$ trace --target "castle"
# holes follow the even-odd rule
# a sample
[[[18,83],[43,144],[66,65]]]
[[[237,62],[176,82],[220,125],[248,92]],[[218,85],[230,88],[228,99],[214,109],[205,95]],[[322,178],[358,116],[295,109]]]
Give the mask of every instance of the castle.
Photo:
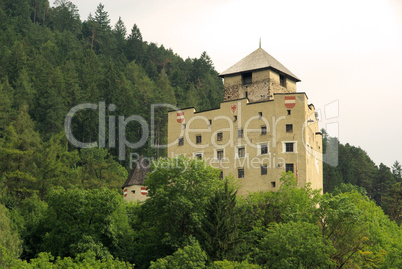
[[[303,187],[309,182],[313,189],[322,189],[323,185],[322,156],[322,135],[319,130],[317,117],[314,106],[308,103],[307,95],[303,92],[296,92],[296,84],[300,79],[264,50],[259,48],[219,75],[224,81],[224,99],[219,108],[199,112],[193,107],[169,112],[168,119],[168,157],[175,157],[181,155],[190,158],[203,158],[207,164],[220,169],[222,178],[231,175],[238,179],[240,184],[239,195],[246,195],[251,192],[277,190],[280,184],[279,180],[283,172],[291,171],[296,175],[298,187]]]

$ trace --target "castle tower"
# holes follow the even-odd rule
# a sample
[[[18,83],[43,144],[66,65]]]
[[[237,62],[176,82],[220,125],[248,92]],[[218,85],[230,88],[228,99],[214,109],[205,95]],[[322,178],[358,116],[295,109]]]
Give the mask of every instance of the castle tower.
[[[144,159],[140,156],[136,163],[135,169],[132,170],[122,187],[123,191],[123,196],[126,202],[135,201],[145,201],[147,198],[147,190],[143,183],[145,179],[147,174],[150,170],[149,168],[149,164],[145,163]]]
[[[275,93],[292,93],[296,92],[296,83],[301,80],[273,57],[261,48],[259,48],[247,56],[219,75],[224,79],[224,101],[234,100],[242,98],[248,98],[250,102],[255,102],[273,99]]]

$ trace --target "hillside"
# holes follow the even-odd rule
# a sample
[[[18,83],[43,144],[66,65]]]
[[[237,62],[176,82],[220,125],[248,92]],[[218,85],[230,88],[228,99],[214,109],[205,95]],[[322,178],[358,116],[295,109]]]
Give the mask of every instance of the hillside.
[[[116,108],[112,113],[109,109],[106,116],[129,116],[138,115],[150,122],[151,104],[165,103],[181,107],[193,106],[200,110],[217,107],[222,99],[222,82],[214,68],[211,59],[204,51],[198,59],[182,59],[171,50],[142,40],[140,29],[134,24],[129,32],[121,20],[112,25],[107,12],[101,4],[87,20],[80,21],[77,7],[69,1],[57,1],[55,7],[50,8],[48,1],[1,1],[0,6],[1,14],[0,57],[0,70],[2,113],[2,126],[0,130],[4,132],[4,126],[8,126],[22,108],[27,105],[27,111],[40,135],[41,140],[46,141],[64,130],[64,121],[68,111],[76,105],[86,103],[98,104],[103,101],[107,105],[114,104]],[[91,142],[98,141],[99,133],[97,112],[77,114],[73,122],[73,134],[83,142]],[[157,114],[156,131],[157,143],[162,143],[166,135],[166,113],[161,109]],[[127,127],[126,133],[129,141],[138,141],[138,133],[132,124]],[[163,152],[152,152],[147,143],[139,152],[154,155],[163,156]]]
[[[107,12],[100,3],[93,15],[84,21],[80,20],[77,7],[71,1],[57,1],[55,7],[50,8],[48,1],[10,1],[0,2],[1,33],[0,37],[0,146],[4,149],[2,156],[1,173],[8,178],[1,183],[10,194],[26,197],[27,193],[38,192],[43,197],[50,185],[80,184],[86,187],[96,187],[107,185],[117,189],[124,181],[127,173],[120,165],[130,169],[129,157],[131,152],[157,158],[166,155],[166,150],[151,146],[151,141],[157,145],[165,143],[167,134],[167,108],[155,108],[155,120],[154,141],[149,137],[142,146],[132,149],[127,147],[125,154],[117,160],[121,135],[125,136],[126,140],[133,143],[139,141],[142,135],[139,121],[134,121],[125,126],[125,133],[119,132],[119,117],[127,118],[135,115],[142,119],[151,127],[151,105],[164,103],[180,107],[195,107],[202,110],[217,107],[222,99],[222,82],[213,66],[212,61],[204,51],[198,59],[182,59],[171,50],[142,40],[141,32],[135,24],[129,33],[121,20],[112,25]],[[69,126],[74,137],[82,143],[98,143],[100,149],[77,151],[72,143],[67,143],[64,133],[67,113],[74,107],[81,104],[93,104],[97,109],[82,109],[75,114]],[[100,124],[101,103],[107,107],[104,117],[104,123]],[[114,128],[109,128],[109,119],[116,118]],[[98,179],[92,183],[93,178],[104,179],[100,184]],[[116,135],[102,135],[107,132]]]

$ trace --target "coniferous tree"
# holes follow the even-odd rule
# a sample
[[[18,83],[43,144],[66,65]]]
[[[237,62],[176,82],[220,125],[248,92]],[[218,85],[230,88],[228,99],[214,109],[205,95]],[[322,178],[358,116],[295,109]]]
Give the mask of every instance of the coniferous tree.
[[[236,211],[236,190],[230,190],[227,178],[226,180],[224,188],[216,191],[215,196],[211,198],[206,208],[206,214],[201,226],[199,234],[200,238],[199,239],[203,248],[207,253],[212,261],[228,259],[229,252],[233,249],[237,239],[238,233],[237,227],[238,223]]]
[[[3,84],[0,81],[0,138],[3,134],[4,130],[10,123],[12,119],[13,111],[12,107],[14,98],[13,97],[14,89],[9,85],[7,77],[6,78]]]
[[[36,23],[40,23],[41,25],[45,25],[48,14],[49,8],[49,1],[47,0],[32,0],[31,2],[30,0],[31,10],[31,19],[34,24]]]
[[[125,48],[126,46],[126,40],[127,30],[123,22],[120,16],[119,19],[114,26],[113,31],[112,29],[113,34],[116,44],[116,55],[122,57],[122,58],[126,56]]]
[[[98,105],[102,101],[102,93],[100,89],[100,83],[103,73],[100,61],[94,51],[87,49],[84,53],[84,57],[78,68],[79,77],[82,100],[81,98],[82,103],[89,103]],[[98,112],[91,109],[87,109],[76,114],[73,120],[72,130],[75,137],[83,142],[92,142],[98,140],[98,125],[99,117]]]
[[[402,181],[402,168],[401,164],[397,161],[395,161],[392,167],[391,167],[393,175],[395,179],[395,181],[400,182]]]
[[[128,35],[126,46],[127,44],[126,53],[128,61],[136,61],[138,65],[143,63],[144,56],[143,45],[142,35],[139,29],[135,23],[134,25],[129,36]]]
[[[393,175],[388,167],[382,163],[379,166],[376,179],[375,180],[373,188],[374,189],[373,194],[373,199],[375,200],[376,204],[382,207],[384,206],[384,198],[388,193],[394,183],[395,183]]]
[[[67,110],[65,104],[66,99],[64,97],[65,93],[65,89],[64,84],[63,75],[60,68],[56,68],[55,70],[51,70],[51,73],[48,73],[47,81],[45,82],[44,87],[39,93],[38,100],[37,114],[37,118],[40,123],[39,127],[41,132],[45,134],[45,138],[50,138],[51,135],[61,132],[64,128],[64,120],[67,114]]]
[[[26,67],[28,58],[26,54],[26,46],[20,41],[16,41],[11,49],[11,53],[9,54],[8,65],[7,69],[8,73],[9,80],[12,85],[14,85],[20,71],[25,67]]]
[[[21,245],[21,241],[16,230],[12,228],[12,223],[8,215],[9,211],[4,205],[0,203],[0,252],[2,255],[0,255],[0,266],[4,267],[3,266],[2,262],[3,251],[5,250],[11,257],[18,258],[22,250]]]
[[[55,7],[51,11],[48,25],[53,29],[59,31],[59,32],[68,31],[75,35],[78,35],[82,27],[78,9],[76,5],[74,5],[71,1],[65,0],[56,0],[54,3]]]
[[[75,62],[71,60],[66,60],[61,67],[62,75],[63,73],[65,92],[63,96],[65,99],[65,104],[67,108],[70,108],[83,102],[84,94],[81,89],[79,83],[79,77],[76,70],[76,64]]]
[[[393,185],[389,187],[388,191],[383,197],[382,203],[382,207],[385,213],[389,216],[391,220],[395,220],[400,226],[402,223],[402,182],[397,182],[393,184]]]
[[[104,9],[104,5],[100,3],[97,7],[93,20],[95,24],[95,28],[97,31],[97,39],[95,39],[95,50],[100,53],[106,56],[112,56],[115,49],[114,45],[115,46],[114,42],[112,38],[112,34],[109,15],[107,11]]]
[[[22,199],[32,194],[38,189],[37,178],[33,173],[37,167],[36,158],[36,152],[40,150],[41,146],[41,141],[38,133],[34,129],[34,123],[29,115],[27,106],[22,106],[19,111],[15,120],[5,129],[3,138],[0,141],[0,176],[3,182],[5,191],[10,195],[13,195]]]
[[[34,108],[35,102],[35,98],[36,94],[31,81],[29,75],[26,70],[27,69],[22,69],[19,73],[19,75],[15,84],[15,88],[14,105],[16,109],[19,109],[22,105],[27,104],[30,109]]]

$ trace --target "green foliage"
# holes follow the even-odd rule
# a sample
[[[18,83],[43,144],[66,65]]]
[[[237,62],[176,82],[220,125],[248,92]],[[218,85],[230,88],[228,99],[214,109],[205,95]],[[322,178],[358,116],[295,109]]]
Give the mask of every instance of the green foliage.
[[[0,83],[0,123],[2,123],[0,126],[0,137],[4,134],[4,130],[6,126],[11,123],[10,122],[12,117],[13,109],[12,111],[13,97],[13,90],[9,84],[8,85],[8,80],[6,77],[5,83]]]
[[[14,260],[8,259],[4,265],[9,266],[4,268],[20,268],[29,269],[40,268],[53,269],[90,268],[97,269],[116,268],[129,269],[135,266],[125,261],[120,261],[111,257],[102,260],[96,259],[96,254],[88,250],[88,252],[77,255],[77,257],[73,259],[69,257],[65,258],[60,258],[59,256],[56,260],[50,253],[44,253],[46,252],[39,253],[38,258],[32,259],[28,262],[14,259]],[[0,253],[2,252],[1,245],[0,247]],[[0,260],[0,266],[1,264],[1,258]]]
[[[170,49],[143,41],[140,29],[134,24],[128,36],[124,23],[119,19],[113,26],[105,6],[100,3],[86,21],[81,21],[78,8],[71,0],[57,0],[51,8],[47,0],[32,1],[24,0],[13,1],[7,0],[0,5],[0,23],[2,30],[0,36],[0,137],[4,136],[4,131],[10,124],[21,107],[28,105],[27,111],[33,120],[41,139],[45,142],[62,131],[66,114],[73,106],[84,103],[97,103],[105,100],[107,105],[114,104],[117,110],[109,116],[123,116],[140,115],[145,118],[150,126],[150,106],[154,103],[167,103],[173,105],[197,105],[199,109],[207,109],[215,107],[223,100],[223,85],[214,68],[211,60],[205,52],[199,58],[183,60]],[[94,142],[99,138],[98,111],[86,110],[77,113],[71,127],[76,138],[83,142]],[[157,112],[155,136],[157,144],[165,143],[167,136],[167,121],[166,110],[160,108]],[[137,141],[141,134],[138,127],[131,123],[126,131],[128,141]],[[148,142],[139,152],[158,157],[167,155],[165,150],[153,150]],[[113,156],[117,156],[117,151],[112,145],[109,151]],[[136,65],[137,71],[143,74],[132,74],[132,65]],[[195,101],[186,102],[189,96]],[[122,165],[129,166],[128,161]]]
[[[288,268],[320,268],[324,267],[333,268],[377,268],[383,266],[387,268],[397,268],[402,260],[396,257],[401,253],[402,248],[399,242],[402,231],[394,222],[390,221],[379,207],[357,191],[365,191],[350,184],[346,184],[337,189],[335,194],[321,194],[308,188],[296,188],[294,176],[285,174],[282,178],[283,182],[278,192],[259,193],[251,194],[243,200],[239,201],[241,223],[240,224],[239,238],[243,243],[237,246],[234,252],[237,261],[248,259],[252,262],[269,267]]]
[[[395,181],[400,182],[402,181],[402,168],[401,164],[397,161],[395,161],[392,167],[392,173],[395,179]]]
[[[311,222],[315,221],[315,213],[319,197],[319,190],[313,190],[308,186],[301,188],[297,187],[296,179],[293,173],[289,172],[287,174],[283,174],[280,187],[278,192],[270,192],[252,193],[241,202],[240,207],[242,217],[242,221],[241,225],[246,229],[250,230],[255,226],[266,226],[273,222],[287,222],[292,221],[296,222],[300,221]]]
[[[54,30],[59,32],[68,31],[76,35],[80,32],[81,28],[81,23],[77,6],[70,1],[64,0],[56,0],[54,3],[55,7],[51,9],[49,17],[50,21],[48,25]]]
[[[236,196],[237,190],[229,190],[229,181],[227,178],[223,189],[217,190],[215,194],[206,206],[206,213],[199,231],[199,237],[203,247],[208,254],[211,260],[220,260],[227,258],[228,254],[237,242],[236,241],[238,234],[237,226],[239,221],[236,216],[238,216],[235,211],[236,205]]]
[[[362,212],[362,223],[359,225],[366,228],[366,230],[363,234],[367,236],[363,242],[363,244],[357,255],[353,257],[355,262],[364,268],[399,268],[402,264],[402,229],[395,222],[390,221],[389,217],[385,215],[381,208],[375,205],[375,203],[355,192],[346,194],[356,207],[356,208]]]
[[[150,197],[146,202],[127,205],[117,193],[106,189],[83,190],[76,187],[66,190],[59,188],[51,190],[46,197],[46,203],[33,196],[11,211],[10,218],[16,228],[24,241],[22,259],[30,258],[30,262],[16,260],[7,248],[1,248],[1,264],[15,268],[28,268],[38,266],[54,268],[90,266],[131,266],[125,263],[115,265],[114,257],[137,264],[140,268],[244,268],[399,268],[402,263],[401,254],[402,230],[384,214],[376,204],[358,192],[359,188],[347,184],[336,194],[321,194],[309,187],[297,188],[295,178],[291,173],[283,175],[279,192],[256,193],[244,198],[235,196],[236,190],[233,185],[219,179],[219,171],[198,160],[188,160],[182,157],[177,159],[161,159],[152,166],[153,171],[146,181]],[[52,255],[62,257],[54,259]]]
[[[255,264],[251,264],[247,261],[239,262],[224,260],[222,261],[215,261],[211,267],[210,265],[210,268],[217,269],[256,269],[263,268],[260,266]]]
[[[5,129],[3,138],[0,138],[0,173],[2,180],[0,183],[4,189],[8,194],[18,196],[23,198],[30,194],[36,189],[37,177],[30,172],[36,168],[35,152],[41,148],[39,135],[34,129],[34,124],[27,112],[27,107],[22,107],[19,112],[17,118]]]
[[[28,105],[28,107],[32,107],[34,106],[34,102],[33,102],[36,92],[34,91],[32,83],[28,73],[27,73],[26,69],[22,69],[19,73],[15,84],[14,106],[18,109],[24,105]]]
[[[336,250],[330,257],[340,266],[349,262],[349,259],[360,249],[367,238],[367,228],[362,217],[362,211],[358,209],[351,199],[349,199],[348,192],[334,196],[327,194],[322,197],[318,211],[318,217],[324,239],[331,240]]]
[[[279,224],[275,223],[265,228],[256,228],[255,232],[262,238],[258,242],[255,248],[250,254],[251,260],[267,268],[324,268],[332,265],[332,263],[330,255],[334,247],[321,237],[320,231],[318,225],[302,222],[289,222]]]
[[[354,191],[359,193],[364,196],[367,196],[367,192],[365,188],[354,185],[350,183],[341,183],[340,186],[335,187],[335,188],[331,193],[334,195],[340,194],[341,193],[352,192]]]
[[[187,237],[195,233],[200,226],[205,212],[206,206],[211,198],[214,194],[213,190],[224,187],[219,177],[219,170],[206,165],[205,162],[198,160],[188,160],[181,156],[175,159],[160,159],[152,164],[150,173],[144,184],[147,186],[149,198],[143,205],[148,214],[148,216],[154,220],[154,225],[158,227],[160,232],[167,232],[170,243],[174,246],[180,246]]]
[[[398,182],[402,182],[402,168],[397,160],[391,168],[391,169],[382,163],[378,166],[372,161],[365,151],[360,148],[355,147],[348,144],[344,145],[339,142],[337,138],[329,137],[325,130],[322,130],[323,134],[323,150],[325,154],[323,165],[324,192],[333,193],[347,192],[355,190],[375,201],[392,219],[400,223],[401,219],[400,201],[402,200],[402,193],[399,191]]]
[[[8,216],[8,210],[4,205],[0,204],[0,267],[2,264],[2,262],[6,262],[9,258],[15,257],[13,258],[19,257],[21,250],[21,241],[19,237],[18,233],[14,228],[13,230],[12,224]]]
[[[388,191],[388,193],[384,198],[383,204],[384,210],[384,212],[388,214],[391,219],[396,221],[400,226],[402,222],[402,182],[398,182],[394,184],[393,184]]]
[[[373,187],[374,191],[374,194],[373,199],[376,201],[377,205],[382,206],[380,207],[385,208],[385,204],[384,197],[386,197],[391,189],[393,184],[396,183],[395,180],[394,176],[391,171],[387,166],[382,163],[379,164],[376,180]]]
[[[203,236],[198,236],[202,227],[206,223],[205,219],[210,202],[217,193],[224,193],[225,184],[219,177],[219,170],[206,165],[203,161],[197,160],[191,160],[181,157],[174,159],[160,159],[152,163],[151,170],[144,184],[147,186],[149,198],[136,210],[135,218],[133,220],[132,227],[136,230],[135,255],[135,263],[142,268],[147,268],[150,261],[170,255],[179,248],[181,248],[189,244],[190,237],[196,238],[205,242]],[[220,239],[227,243],[226,239],[232,238],[232,235],[220,234]],[[233,185],[229,184],[228,188],[232,191]]]
[[[86,191],[78,188],[73,188],[66,190],[59,188],[51,191],[46,199],[49,207],[46,216],[45,221],[48,231],[45,236],[43,242],[43,250],[58,256],[65,257],[69,256],[74,257],[79,253],[90,250],[96,253],[98,258],[107,258],[110,252],[114,257],[123,257],[127,258],[125,251],[122,247],[124,241],[130,241],[131,233],[125,209],[125,205],[122,197],[115,192],[108,190],[104,188]]]
[[[205,252],[201,248],[197,241],[190,241],[190,244],[182,248],[180,248],[171,255],[159,259],[155,262],[151,262],[150,269],[171,269],[182,268],[182,269],[186,268],[190,269],[191,268],[207,268],[206,265],[207,256]]]
[[[111,187],[115,189],[119,189],[122,183],[126,179],[128,175],[126,170],[110,155],[106,149],[96,148],[92,148],[88,149],[83,149],[80,151],[81,171],[80,175],[81,185],[86,188],[90,188]]]
[[[43,239],[43,235],[47,232],[45,219],[46,213],[48,209],[47,203],[41,200],[37,195],[33,195],[33,196],[23,200],[18,208],[12,210],[13,221],[18,225],[20,237],[24,240],[22,245],[23,249],[21,256],[22,259],[26,259],[35,258],[37,254],[41,251],[41,246]]]

